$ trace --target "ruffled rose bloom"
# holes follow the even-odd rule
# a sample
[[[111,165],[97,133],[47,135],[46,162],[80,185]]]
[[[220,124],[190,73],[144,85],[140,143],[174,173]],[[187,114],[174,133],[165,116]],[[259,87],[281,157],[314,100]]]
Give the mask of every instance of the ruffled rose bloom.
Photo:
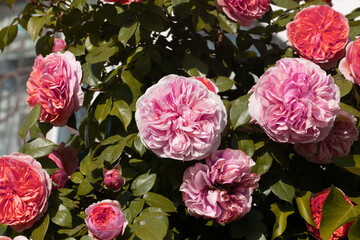
[[[47,210],[48,204],[48,200],[51,190],[51,181],[49,176],[45,170],[43,170],[41,164],[31,157],[27,155],[18,153],[13,153],[13,154],[0,157],[0,184],[1,188],[0,193],[0,206],[2,210],[0,213],[0,224],[8,225],[16,231],[21,231],[30,227],[38,220],[42,217],[43,213]]]
[[[121,168],[119,164],[117,164],[114,168],[114,169],[109,170],[103,169],[103,171],[104,179],[102,184],[105,188],[110,189],[114,191],[119,191],[121,188],[125,183],[125,181],[123,177],[122,178],[122,173]]]
[[[123,234],[128,223],[121,209],[121,207],[118,201],[110,200],[105,200],[95,203],[94,203],[84,210],[88,216],[85,220],[89,230],[89,235],[95,239],[104,240],[111,240],[116,237]]]
[[[60,169],[56,170],[54,174],[50,176],[52,181],[58,186],[53,186],[52,190],[55,190],[59,188],[63,188],[64,187],[66,182],[71,175],[75,172],[78,166],[78,162],[77,151],[74,147],[70,146],[65,147],[65,143],[61,143],[56,150],[55,150],[47,156],[49,158],[53,160]]]
[[[343,157],[348,155],[352,146],[353,142],[358,140],[359,133],[356,124],[356,120],[354,116],[348,113],[341,110],[334,123],[334,125],[329,134],[325,139],[317,144],[311,143],[303,144],[299,143],[294,145],[294,150],[309,161],[314,163],[325,164],[329,164],[334,162],[334,157]]]
[[[62,39],[54,38],[54,44],[52,50],[53,53],[63,50],[66,46],[66,44],[64,40]]]
[[[223,12],[231,19],[236,22],[240,25],[244,26],[248,26],[252,24],[255,19],[261,19],[264,14],[268,11],[271,0],[216,0],[215,2],[218,9]]]
[[[350,27],[349,29],[348,21],[344,15],[334,10],[330,7],[326,5],[319,5],[317,6],[312,6],[305,8],[296,14],[294,20],[286,25],[288,39],[291,44],[298,52],[301,57],[308,59],[316,63],[321,63],[334,62],[340,59],[344,54],[344,49],[348,41]]]
[[[258,187],[258,183],[260,176],[250,171],[255,164],[253,160],[243,152],[239,150],[227,149],[225,150],[218,150],[211,154],[206,160],[207,165],[198,163],[186,170],[183,177],[183,182],[180,188],[185,204],[188,209],[190,215],[197,217],[211,218],[216,220],[219,224],[225,224],[239,219],[249,212],[251,208],[252,199],[251,195],[256,187]]]
[[[322,239],[320,235],[320,225],[322,214],[322,208],[325,201],[330,191],[330,188],[328,188],[312,196],[309,201],[310,201],[310,209],[313,216],[314,224],[315,222],[316,226],[313,226],[307,223],[306,224],[310,233],[314,236],[314,238],[321,240]],[[352,224],[352,222],[350,222],[343,225],[336,230],[331,236],[329,240],[333,240],[342,239],[346,237],[350,228]],[[349,198],[343,193],[344,196],[347,202],[349,202],[353,207],[353,205]]]
[[[354,41],[349,43],[346,48],[346,57],[341,60],[339,65],[339,69],[346,79],[349,80],[358,85],[360,85],[360,38],[358,38],[358,39]]]
[[[127,5],[133,2],[141,2],[144,0],[100,0],[101,2],[109,4],[113,4],[117,2],[118,2],[122,5]]]
[[[27,240],[29,239],[24,236],[20,235],[18,236],[17,236],[13,239],[10,238],[5,236],[0,236],[0,240]]]
[[[208,89],[209,90],[215,93],[218,93],[219,91],[215,84],[209,79],[201,77],[193,77],[197,80],[203,83]]]
[[[261,76],[254,89],[254,92],[249,99],[249,113],[273,140],[282,143],[303,143],[318,142],[324,139],[329,134],[339,110],[340,92],[331,75],[327,75],[319,66],[305,59],[285,58],[278,61],[275,67],[271,67]]]
[[[225,127],[227,122],[227,116],[225,107],[218,95],[211,91],[201,82],[193,78],[188,78],[175,75],[168,75],[147,90],[144,95],[139,98],[136,104],[136,110],[135,117],[141,139],[145,146],[153,151],[157,156],[164,158],[171,158],[181,160],[185,160],[202,159],[218,148],[221,140],[221,134]]]
[[[79,110],[83,103],[84,94],[80,87],[82,75],[82,72],[80,62],[76,61],[75,57],[72,53],[67,51],[64,54],[59,52],[48,55],[45,58],[41,55],[36,57],[34,66],[27,83],[27,91],[29,95],[27,101],[31,108],[40,102],[41,112],[40,120],[44,122],[48,122],[55,126],[64,126],[71,114],[75,111]]]

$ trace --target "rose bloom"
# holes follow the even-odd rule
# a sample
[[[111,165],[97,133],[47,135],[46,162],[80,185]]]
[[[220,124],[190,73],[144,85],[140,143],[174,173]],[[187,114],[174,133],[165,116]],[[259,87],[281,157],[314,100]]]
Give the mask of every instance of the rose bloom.
[[[212,218],[222,225],[239,219],[249,212],[251,208],[252,199],[251,195],[254,189],[258,187],[259,175],[251,172],[251,170],[255,163],[250,157],[240,150],[227,149],[225,150],[218,150],[212,153],[206,160],[206,165],[198,163],[186,170],[183,177],[183,182],[180,188],[182,192],[183,200],[188,209],[190,215],[197,217]]]
[[[141,2],[144,0],[100,0],[101,2],[109,4],[113,4],[117,2],[118,2],[122,5],[127,5],[133,2]]]
[[[347,80],[349,80],[358,85],[360,85],[360,38],[358,38],[358,39],[354,41],[349,43],[346,48],[346,56],[340,61],[339,68],[340,71],[344,76]]]
[[[312,196],[309,201],[310,201],[310,209],[313,216],[314,224],[315,222],[316,226],[309,225],[306,221],[306,224],[310,233],[317,239],[322,239],[320,235],[320,229],[319,231],[322,214],[322,208],[325,201],[330,191],[330,188],[328,188]],[[346,237],[351,226],[353,222],[350,222],[343,225],[336,230],[331,236],[329,240],[333,240],[342,239]],[[353,205],[349,198],[343,193],[344,196],[347,202],[349,202],[353,207]]]
[[[117,164],[114,168],[114,169],[109,170],[103,169],[103,171],[104,179],[102,184],[106,189],[110,189],[114,191],[119,191],[121,188],[125,183],[125,181],[123,177],[122,178],[122,173],[121,168],[119,164]]]
[[[208,89],[202,82],[195,79],[174,75],[168,75],[147,90],[144,95],[139,98],[136,104],[136,109],[135,118],[139,131],[141,140],[147,148],[152,150],[158,156],[164,158],[171,158],[181,160],[185,160],[202,159],[218,148],[221,140],[221,134],[225,127],[227,122],[227,116],[225,107],[218,95]]]
[[[111,240],[116,237],[123,234],[128,223],[125,216],[121,210],[121,207],[118,201],[110,200],[105,200],[95,203],[94,203],[84,210],[88,216],[85,220],[89,230],[89,235],[95,239],[104,240]]]
[[[75,57],[72,53],[67,51],[64,54],[59,52],[48,55],[45,58],[41,55],[37,56],[31,73],[27,83],[27,90],[28,94],[27,101],[31,107],[39,103],[41,107],[41,115],[40,120],[44,122],[48,122],[55,126],[64,126],[72,113],[78,110],[83,103],[84,94],[80,87],[82,75],[82,72],[80,62],[76,61]]]
[[[329,133],[340,109],[339,106],[340,96],[339,89],[335,83],[333,78],[329,75],[317,65],[305,59],[293,58],[285,58],[278,61],[275,67],[271,67],[263,74],[255,85],[254,92],[249,99],[249,113],[273,140],[282,143],[303,143],[318,142],[324,139]]]
[[[31,157],[27,155],[18,153],[13,153],[13,154],[0,157],[0,183],[1,187],[0,194],[0,207],[3,211],[0,211],[0,224],[8,225],[16,231],[21,231],[30,227],[38,220],[42,217],[43,213],[47,210],[48,204],[48,200],[51,190],[51,181],[49,176],[45,170],[43,170],[41,164]]]
[[[356,124],[356,120],[354,116],[348,113],[341,110],[334,123],[334,125],[329,134],[324,140],[316,144],[312,143],[303,144],[299,143],[294,145],[294,150],[309,161],[314,163],[325,164],[329,164],[334,162],[334,157],[343,157],[348,155],[350,151],[351,147],[354,142],[358,140],[359,133]]]
[[[218,9],[223,12],[231,19],[236,22],[240,25],[244,26],[248,26],[252,24],[255,19],[261,19],[265,13],[269,10],[269,7],[271,0],[215,0],[215,3]]]
[[[65,143],[62,142],[57,149],[50,153],[47,157],[53,160],[60,169],[56,170],[54,174],[50,176],[51,180],[58,186],[53,186],[52,189],[53,190],[64,187],[66,182],[71,175],[75,172],[78,166],[78,162],[77,151],[74,147],[70,146],[65,147]]]
[[[334,10],[330,7],[326,5],[320,5],[316,6],[312,6],[305,8],[296,14],[294,20],[286,25],[288,39],[293,47],[298,51],[300,56],[316,63],[324,63],[336,61],[344,55],[344,49],[348,41],[350,27],[347,20],[344,15]]]
[[[5,236],[0,236],[0,240],[27,240],[29,239],[24,236],[20,235],[18,236],[17,236],[13,239],[10,238]]]
[[[52,49],[53,54],[54,53],[62,50],[66,47],[66,44],[64,40],[62,39],[54,38],[54,45]]]

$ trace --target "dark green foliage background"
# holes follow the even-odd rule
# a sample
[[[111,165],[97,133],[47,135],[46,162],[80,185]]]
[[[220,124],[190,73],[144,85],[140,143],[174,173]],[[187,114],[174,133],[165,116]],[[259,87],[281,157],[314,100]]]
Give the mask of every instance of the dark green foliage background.
[[[81,63],[83,71],[83,87],[87,112],[83,119],[76,119],[72,116],[67,125],[76,129],[76,120],[80,121],[79,134],[68,140],[79,151],[80,169],[72,175],[65,188],[53,192],[50,197],[48,210],[44,217],[31,228],[21,233],[35,240],[50,239],[88,239],[84,209],[93,203],[105,199],[115,199],[119,201],[129,222],[125,235],[116,239],[141,239],[145,240],[168,239],[311,239],[304,221],[312,222],[308,201],[311,192],[315,193],[332,186],[342,189],[355,203],[359,203],[360,145],[356,141],[349,156],[336,159],[334,164],[325,166],[308,162],[294,152],[292,145],[275,143],[268,138],[258,126],[249,123],[250,117],[247,111],[248,92],[254,84],[254,76],[259,77],[281,57],[296,57],[290,47],[283,49],[272,41],[301,8],[314,4],[324,4],[321,0],[311,0],[300,6],[295,0],[273,0],[273,4],[284,8],[276,11],[269,10],[257,26],[249,29],[241,27],[230,20],[216,9],[214,0],[149,0],[128,5],[95,3],[91,5],[84,0],[64,1],[45,1],[35,0],[28,3],[23,11],[11,24],[0,31],[0,46],[2,50],[16,38],[18,24],[28,31],[31,37],[36,43],[36,52],[45,56],[51,53],[55,33],[60,32],[64,34],[68,50],[72,52]],[[141,144],[134,118],[135,102],[147,89],[168,73],[186,76],[205,76],[212,79],[219,88],[221,96],[228,111],[229,120],[219,149],[230,148],[243,150],[257,162],[252,171],[261,174],[260,187],[253,193],[253,209],[243,218],[224,227],[211,220],[196,219],[188,215],[179,190],[184,169],[196,163],[159,158]],[[56,169],[56,165],[46,157],[58,145],[39,136],[51,129],[52,125],[38,122],[41,107],[35,106],[18,134],[24,139],[24,145],[20,151],[37,158],[51,175]],[[321,229],[322,238],[327,239],[336,228],[346,222],[355,221],[349,235],[349,239],[360,239],[359,224],[360,208],[349,206],[337,189],[333,187],[325,204]],[[359,118],[360,88],[344,79],[337,69],[328,71],[334,78],[341,91],[341,107]],[[126,182],[123,191],[113,192],[102,187],[102,168],[111,169],[118,163],[119,159]],[[352,41],[360,32],[360,21],[353,21],[360,13],[360,8],[348,15]],[[9,227],[1,226],[0,232],[11,237],[19,235]],[[91,104],[95,91],[100,93]],[[9,8],[14,1],[5,0]]]

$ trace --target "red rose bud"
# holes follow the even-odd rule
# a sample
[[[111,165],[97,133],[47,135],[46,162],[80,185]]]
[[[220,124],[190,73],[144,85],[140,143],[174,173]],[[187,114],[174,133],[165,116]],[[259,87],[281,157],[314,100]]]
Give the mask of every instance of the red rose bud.
[[[105,189],[110,189],[114,191],[117,191],[121,189],[121,188],[125,183],[125,181],[123,177],[122,176],[121,169],[119,164],[117,164],[114,169],[110,170],[103,169],[104,178],[103,183],[103,187],[107,188]]]

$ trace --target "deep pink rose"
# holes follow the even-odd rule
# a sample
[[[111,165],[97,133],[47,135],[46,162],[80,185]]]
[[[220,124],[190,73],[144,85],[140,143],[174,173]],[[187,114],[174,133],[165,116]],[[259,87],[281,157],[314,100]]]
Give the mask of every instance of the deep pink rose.
[[[31,157],[27,155],[18,153],[13,153],[13,154],[0,157],[0,208],[2,209],[0,212],[0,223],[3,224],[8,225],[16,231],[21,231],[30,227],[38,220],[42,217],[43,213],[47,210],[48,204],[48,200],[51,190],[51,181],[49,176],[45,170],[43,170],[41,164]]]
[[[121,207],[118,201],[110,200],[105,200],[95,203],[94,203],[84,210],[88,216],[85,220],[89,230],[89,235],[95,239],[104,240],[111,240],[116,237],[123,234],[128,223],[121,209]]]
[[[53,160],[60,169],[56,170],[54,174],[50,176],[53,182],[57,184],[57,186],[53,186],[52,190],[55,190],[59,188],[63,188],[64,187],[66,182],[71,175],[75,172],[78,166],[78,162],[77,151],[74,147],[70,146],[65,147],[65,143],[62,142],[58,147],[58,148],[48,155],[47,157]]]
[[[208,89],[209,90],[215,93],[218,93],[219,91],[215,84],[209,79],[201,77],[193,77],[197,80],[203,83]]]
[[[336,61],[344,55],[344,49],[348,41],[349,33],[349,26],[348,21],[344,15],[334,10],[330,7],[326,5],[320,5],[316,6],[312,6],[305,8],[296,14],[294,21],[287,24],[287,35],[290,42],[294,48],[298,51],[300,56],[316,63],[324,63]]]
[[[218,150],[211,154],[206,160],[207,165],[198,163],[186,170],[183,177],[183,182],[180,188],[185,204],[188,209],[190,215],[197,217],[212,218],[221,224],[226,224],[241,218],[251,209],[252,197],[253,190],[258,187],[258,183],[260,176],[250,171],[255,164],[253,160],[243,152],[239,150],[227,149],[225,150]]]
[[[54,38],[54,44],[52,50],[53,53],[63,50],[66,46],[66,44],[64,40],[62,39]]]
[[[215,0],[215,3],[218,9],[223,12],[231,19],[236,22],[240,25],[244,26],[248,26],[252,24],[255,19],[261,19],[264,14],[268,11],[271,0]]]
[[[310,209],[313,216],[314,224],[315,222],[316,226],[309,225],[306,221],[306,224],[310,233],[314,236],[314,238],[321,240],[322,239],[320,235],[320,225],[322,214],[322,208],[325,201],[330,191],[330,188],[326,188],[328,189],[325,189],[321,192],[317,193],[310,198]],[[329,240],[333,240],[342,239],[346,237],[351,226],[353,222],[350,222],[343,225],[336,230],[331,236]],[[353,207],[353,205],[349,198],[343,193],[344,196],[347,202],[349,202]]]
[[[119,191],[121,188],[125,183],[125,181],[123,177],[122,178],[122,173],[121,168],[119,164],[117,164],[114,168],[114,169],[109,170],[103,169],[103,171],[104,179],[102,184],[105,188],[110,189],[111,189],[114,191]]]
[[[141,2],[145,0],[99,0],[104,3],[113,4],[117,2],[118,2],[122,5],[127,5],[133,2]]]
[[[314,163],[325,164],[329,164],[334,162],[334,157],[343,157],[348,155],[352,146],[353,142],[358,140],[359,133],[356,124],[356,120],[354,116],[347,113],[341,110],[334,123],[334,125],[329,134],[324,140],[316,144],[312,143],[300,144],[302,143],[294,144],[294,150],[309,161]]]
[[[227,116],[225,107],[218,95],[211,91],[201,82],[193,78],[188,78],[175,75],[169,75],[162,78],[158,83],[147,89],[144,95],[139,98],[136,104],[136,110],[135,117],[141,140],[147,148],[151,150],[160,157],[184,160],[202,159],[218,148],[221,140],[221,134],[225,127],[227,122]]]
[[[263,74],[255,85],[254,92],[249,99],[249,113],[273,140],[282,143],[303,143],[318,142],[324,139],[329,133],[340,109],[339,106],[340,96],[339,89],[335,83],[333,78],[329,75],[317,65],[312,62],[305,59],[293,58],[285,58],[278,61],[275,67],[271,67]]]
[[[67,51],[64,54],[59,52],[48,55],[44,59],[42,55],[37,56],[31,73],[27,83],[27,90],[28,94],[27,101],[31,107],[39,103],[41,107],[41,115],[40,120],[44,122],[48,122],[55,126],[64,126],[71,114],[82,106],[84,94],[80,87],[82,75],[82,72],[80,62],[76,61],[75,57],[72,53]]]
[[[346,79],[349,80],[358,85],[360,85],[360,38],[359,38],[354,41],[349,43],[346,48],[346,57],[341,60],[339,65],[339,69]]]

